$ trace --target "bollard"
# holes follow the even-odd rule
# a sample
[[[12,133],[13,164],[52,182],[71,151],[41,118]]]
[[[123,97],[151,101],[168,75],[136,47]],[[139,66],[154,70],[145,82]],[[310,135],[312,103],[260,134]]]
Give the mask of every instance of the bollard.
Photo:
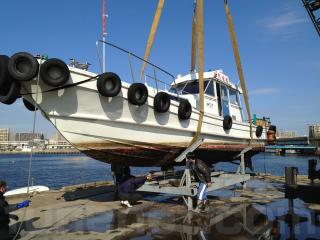
[[[298,168],[296,167],[285,167],[285,197],[291,199],[292,199],[296,198],[297,180]]]
[[[285,167],[285,184],[288,185],[296,185],[297,183],[297,178],[298,168],[296,167]]]
[[[316,173],[317,171],[316,172],[317,161],[316,159],[312,159],[308,161],[308,179],[312,180],[311,181],[312,184],[315,181],[313,180],[317,178],[316,174],[317,175]]]

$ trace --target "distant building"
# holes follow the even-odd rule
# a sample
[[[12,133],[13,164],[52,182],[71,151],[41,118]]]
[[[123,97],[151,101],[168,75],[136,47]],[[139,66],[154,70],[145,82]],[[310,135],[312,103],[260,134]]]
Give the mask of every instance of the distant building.
[[[10,132],[9,128],[0,128],[0,141],[7,141],[5,142],[9,141],[9,136]]]
[[[35,139],[39,139],[44,140],[44,135],[41,133],[16,133],[15,137],[15,141],[31,141]]]
[[[309,137],[310,143],[318,147],[319,149],[320,147],[320,124],[317,124],[309,126]]]
[[[66,141],[66,139],[59,133],[61,132],[56,131],[53,135],[50,140],[55,141]]]
[[[277,132],[277,138],[293,138],[297,137],[297,133],[294,131],[280,130],[281,131]]]
[[[47,146],[48,149],[72,149],[73,147],[58,131],[49,139],[49,142]]]

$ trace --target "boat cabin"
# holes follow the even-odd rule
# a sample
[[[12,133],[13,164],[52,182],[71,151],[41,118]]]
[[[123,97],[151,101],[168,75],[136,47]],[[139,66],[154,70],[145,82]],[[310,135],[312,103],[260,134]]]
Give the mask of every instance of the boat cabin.
[[[229,115],[231,116],[234,121],[243,122],[243,115],[241,106],[240,95],[242,91],[238,86],[234,84],[229,81],[229,77],[224,74],[222,70],[217,70],[215,71],[204,72],[204,111],[206,114],[210,114],[223,117]],[[171,88],[169,92],[182,96],[190,101],[191,105],[199,109],[199,105],[200,101],[199,92],[198,73],[192,73],[184,76],[178,75],[178,76],[174,83],[171,84]]]

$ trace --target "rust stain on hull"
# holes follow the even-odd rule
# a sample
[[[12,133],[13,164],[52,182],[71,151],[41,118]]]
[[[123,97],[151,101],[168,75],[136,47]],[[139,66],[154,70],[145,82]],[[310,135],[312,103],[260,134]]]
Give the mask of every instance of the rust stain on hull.
[[[97,160],[111,164],[118,164],[132,166],[164,166],[177,165],[174,160],[186,147],[181,144],[181,146],[172,146],[156,144],[141,145],[137,146],[132,144],[125,146],[123,144],[119,145],[104,143],[84,143],[76,145],[76,146],[81,152]],[[239,154],[242,150],[248,146],[247,144],[206,144],[199,147],[195,152],[198,157],[207,162],[212,164],[217,162],[230,161],[234,160],[234,157]],[[258,145],[252,145],[253,149],[245,156],[249,158],[258,153],[264,151],[264,145],[256,144]]]

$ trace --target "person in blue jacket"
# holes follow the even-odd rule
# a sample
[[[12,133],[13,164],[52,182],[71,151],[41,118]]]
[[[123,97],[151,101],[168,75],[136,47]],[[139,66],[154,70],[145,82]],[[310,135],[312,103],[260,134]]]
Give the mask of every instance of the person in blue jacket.
[[[3,239],[8,240],[14,238],[15,234],[15,233],[11,232],[9,227],[10,219],[13,219],[17,221],[19,219],[17,215],[10,214],[10,212],[14,211],[21,208],[28,207],[30,202],[29,200],[26,200],[20,203],[16,204],[8,204],[8,203],[5,198],[4,195],[7,189],[7,185],[5,181],[0,180],[0,239],[2,240]]]
[[[136,176],[131,175],[129,167],[125,167],[122,177],[119,180],[118,191],[119,197],[121,201],[121,205],[129,207],[132,207],[131,203],[132,204],[133,204],[142,199],[142,196],[136,192],[136,188],[137,189],[144,184],[147,179],[151,180],[153,175],[149,174],[146,176],[134,177]]]

